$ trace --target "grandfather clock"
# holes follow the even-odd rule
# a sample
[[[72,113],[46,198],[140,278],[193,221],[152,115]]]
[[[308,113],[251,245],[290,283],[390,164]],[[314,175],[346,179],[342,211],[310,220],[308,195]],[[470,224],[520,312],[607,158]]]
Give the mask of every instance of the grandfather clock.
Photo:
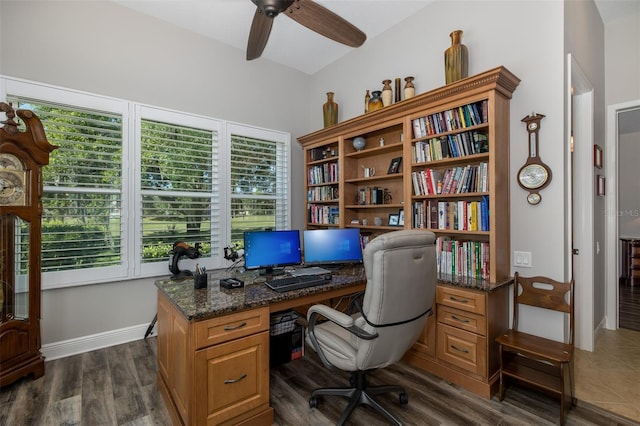
[[[5,386],[24,376],[31,375],[36,379],[44,374],[44,358],[41,354],[40,320],[41,278],[41,259],[42,167],[49,163],[49,153],[58,148],[47,141],[41,121],[31,110],[14,110],[10,104],[0,102],[0,109],[6,116],[0,128],[0,386]],[[26,131],[20,131],[15,120],[16,112],[25,125]]]

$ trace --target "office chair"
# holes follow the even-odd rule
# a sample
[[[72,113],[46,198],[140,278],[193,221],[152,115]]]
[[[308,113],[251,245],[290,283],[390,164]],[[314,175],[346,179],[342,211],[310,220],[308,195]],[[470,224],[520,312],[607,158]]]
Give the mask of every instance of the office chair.
[[[504,400],[507,378],[519,381],[560,397],[560,424],[565,425],[567,405],[575,406],[577,402],[574,391],[574,345],[573,341],[574,327],[574,281],[561,282],[545,277],[524,278],[515,272],[513,295],[513,326],[495,339],[499,346],[500,372],[499,400]],[[518,321],[521,305],[526,305],[563,313],[566,317],[568,328],[568,337],[565,343],[532,334],[523,332]]]
[[[396,363],[416,341],[425,327],[435,297],[436,279],[436,251],[434,234],[428,231],[402,230],[382,234],[367,244],[364,251],[364,265],[367,281],[359,311],[350,316],[324,305],[313,305],[307,313],[308,321],[307,342],[314,349],[325,366],[351,372],[350,387],[317,389],[312,392],[309,402],[311,408],[317,407],[320,396],[335,395],[346,397],[349,401],[337,424],[342,426],[357,406],[361,404],[368,405],[382,414],[395,425],[401,425],[400,421],[374,399],[374,395],[389,392],[398,392],[400,405],[408,404],[407,392],[400,386],[367,387],[366,373]],[[318,322],[323,317],[328,321]]]

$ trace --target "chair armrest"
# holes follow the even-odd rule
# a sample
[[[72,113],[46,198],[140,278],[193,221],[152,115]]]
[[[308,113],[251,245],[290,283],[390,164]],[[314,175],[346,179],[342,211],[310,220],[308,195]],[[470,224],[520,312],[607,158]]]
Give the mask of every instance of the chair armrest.
[[[326,305],[317,304],[310,307],[307,313],[307,318],[311,321],[310,315],[314,313],[317,313],[323,316],[329,320],[339,325],[344,328],[347,328],[353,325],[354,321],[352,317],[348,315],[334,309]]]
[[[354,320],[352,317],[325,305],[312,305],[307,312],[308,324],[307,332],[313,347],[316,352],[325,366],[331,368],[332,366],[326,358],[319,344],[315,335],[315,327],[318,317],[322,316],[360,338],[366,340],[371,340],[378,337],[377,333],[369,333],[354,325]]]

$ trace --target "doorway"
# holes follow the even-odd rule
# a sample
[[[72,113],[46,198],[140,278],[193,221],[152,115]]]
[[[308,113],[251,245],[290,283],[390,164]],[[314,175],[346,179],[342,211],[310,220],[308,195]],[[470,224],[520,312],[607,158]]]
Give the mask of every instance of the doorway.
[[[607,117],[607,133],[606,148],[609,158],[605,163],[608,171],[607,184],[611,183],[611,195],[607,201],[607,265],[606,278],[607,282],[606,309],[607,328],[612,329],[622,327],[640,331],[640,287],[631,286],[629,282],[619,280],[621,275],[626,276],[629,272],[621,270],[621,265],[625,259],[626,253],[621,250],[621,238],[640,238],[640,193],[637,183],[637,160],[640,156],[640,100],[609,106]]]

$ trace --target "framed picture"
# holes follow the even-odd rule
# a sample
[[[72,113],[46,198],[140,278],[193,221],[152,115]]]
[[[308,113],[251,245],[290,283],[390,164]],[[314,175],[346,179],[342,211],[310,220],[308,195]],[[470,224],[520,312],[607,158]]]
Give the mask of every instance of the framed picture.
[[[602,149],[598,144],[594,145],[594,167],[601,169],[603,164],[603,153]]]
[[[397,157],[392,159],[390,164],[388,170],[387,174],[392,174],[399,173],[402,160],[402,157]]]
[[[605,196],[605,189],[606,191],[605,184],[605,177],[602,175],[597,175],[597,179],[596,186],[597,184],[596,191],[596,195],[599,196]]]
[[[404,226],[405,222],[405,216],[404,211],[405,210],[401,209],[398,214],[398,226]]]
[[[391,226],[398,226],[399,216],[398,214],[389,214],[388,219],[388,225]]]

